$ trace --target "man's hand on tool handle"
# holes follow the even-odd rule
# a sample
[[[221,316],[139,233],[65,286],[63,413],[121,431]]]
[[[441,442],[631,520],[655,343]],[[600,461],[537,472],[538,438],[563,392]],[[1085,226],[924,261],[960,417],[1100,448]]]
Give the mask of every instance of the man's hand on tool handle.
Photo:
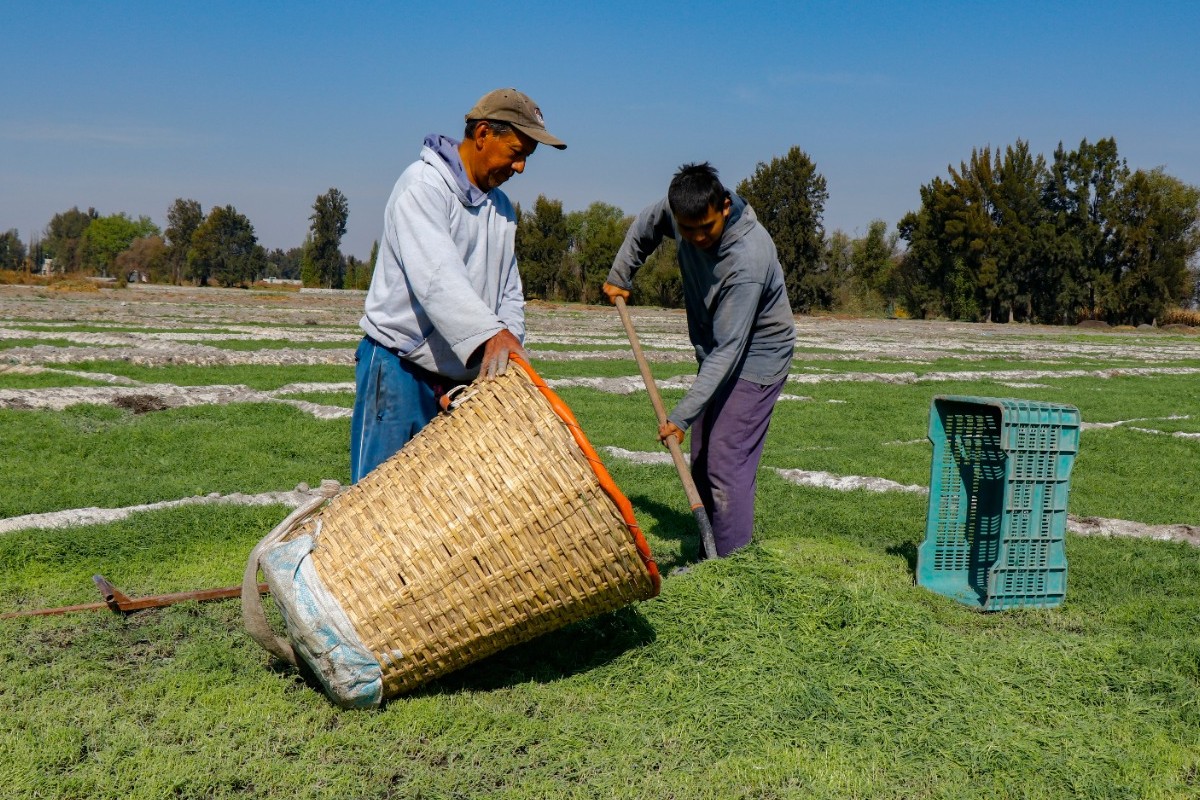
[[[485,342],[481,364],[481,372],[487,380],[492,380],[506,373],[510,355],[514,354],[523,358],[527,358],[525,352],[519,340],[507,329],[503,329]]]
[[[616,305],[616,297],[621,297],[627,301],[630,299],[630,291],[606,282],[602,285],[602,290],[612,304]]]
[[[678,444],[682,444],[685,435],[683,431],[672,422],[668,421],[659,426],[658,436],[661,443],[665,446],[669,446],[667,440],[670,437],[674,436]]]
[[[665,421],[660,426],[658,432],[659,441],[665,446],[669,446],[667,441],[669,437],[675,437],[677,443],[682,444],[685,434],[680,428],[670,421]],[[602,285],[602,290],[612,304],[615,305],[618,297],[622,298],[627,301],[630,297],[630,291],[607,282]]]

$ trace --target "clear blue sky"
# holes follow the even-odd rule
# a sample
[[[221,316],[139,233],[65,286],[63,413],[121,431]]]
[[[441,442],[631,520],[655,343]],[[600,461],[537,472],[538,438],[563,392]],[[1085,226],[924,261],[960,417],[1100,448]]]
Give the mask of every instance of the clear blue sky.
[[[794,145],[806,151],[829,185],[824,227],[861,235],[876,217],[892,224],[919,205],[919,187],[970,156],[972,148],[1028,141],[1035,154],[1111,136],[1132,168],[1158,167],[1189,184],[1200,184],[1200,3],[1018,2],[757,2],[424,2],[45,2],[6,2],[0,42],[0,230],[16,229],[27,244],[55,214],[75,206],[151,218],[162,227],[174,198],[195,198],[205,208],[231,204],[251,220],[264,247],[300,246],[315,198],[334,186],[347,196],[351,213],[342,251],[365,258],[380,232],[383,206],[398,173],[415,158],[427,132],[461,136],[463,113],[492,87],[516,86],[539,102],[551,131],[570,144],[564,152],[541,148],[504,189],[527,208],[540,193],[561,200],[569,212],[603,200],[631,214],[663,194],[672,173],[683,161],[710,160],[731,186]]]

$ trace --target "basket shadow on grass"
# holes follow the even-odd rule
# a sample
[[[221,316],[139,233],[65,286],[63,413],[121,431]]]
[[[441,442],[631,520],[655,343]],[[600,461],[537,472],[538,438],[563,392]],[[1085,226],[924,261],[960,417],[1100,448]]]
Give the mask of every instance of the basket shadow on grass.
[[[627,651],[645,646],[655,641],[656,634],[649,622],[632,605],[543,634],[530,641],[512,646],[429,682],[404,694],[385,699],[382,707],[414,697],[500,690],[531,682],[546,684],[597,668],[618,658]],[[332,707],[337,707],[315,674],[302,658],[296,666],[272,656],[268,661],[267,669],[278,676],[291,677],[324,699]]]

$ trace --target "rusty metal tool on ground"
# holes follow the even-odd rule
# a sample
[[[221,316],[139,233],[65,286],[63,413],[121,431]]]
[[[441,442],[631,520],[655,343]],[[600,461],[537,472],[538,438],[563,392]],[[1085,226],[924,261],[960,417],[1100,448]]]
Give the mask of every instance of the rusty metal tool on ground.
[[[238,586],[192,591],[135,598],[127,596],[101,575],[93,575],[93,580],[104,599],[100,602],[44,609],[22,611],[0,614],[0,619],[5,619],[30,616],[55,615],[73,612],[109,609],[117,613],[126,614],[152,608],[160,608],[187,601],[204,601],[235,598],[242,595],[242,586]],[[259,583],[258,588],[261,595],[270,591],[266,583]]]
[[[701,541],[706,558],[717,558],[717,553],[712,526],[688,466],[684,459],[679,442],[673,436],[667,438],[667,444],[678,472],[690,505],[699,527]],[[630,316],[623,298],[617,295],[614,300],[632,348],[633,353],[652,403],[660,426],[667,421],[664,406],[648,364],[642,352],[640,344]]]

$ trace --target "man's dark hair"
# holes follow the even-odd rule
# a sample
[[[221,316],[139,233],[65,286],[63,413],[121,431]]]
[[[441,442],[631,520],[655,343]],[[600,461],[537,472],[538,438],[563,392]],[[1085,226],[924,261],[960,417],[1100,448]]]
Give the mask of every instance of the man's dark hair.
[[[728,190],[720,182],[717,171],[711,164],[705,162],[698,164],[694,163],[681,166],[673,178],[668,189],[668,202],[674,215],[681,218],[692,219],[703,216],[711,208],[720,210],[729,194]]]
[[[513,127],[507,123],[499,121],[487,120],[474,119],[467,120],[464,133],[464,139],[474,139],[476,126],[481,122],[486,122],[492,134],[496,136],[501,136],[514,131]]]

